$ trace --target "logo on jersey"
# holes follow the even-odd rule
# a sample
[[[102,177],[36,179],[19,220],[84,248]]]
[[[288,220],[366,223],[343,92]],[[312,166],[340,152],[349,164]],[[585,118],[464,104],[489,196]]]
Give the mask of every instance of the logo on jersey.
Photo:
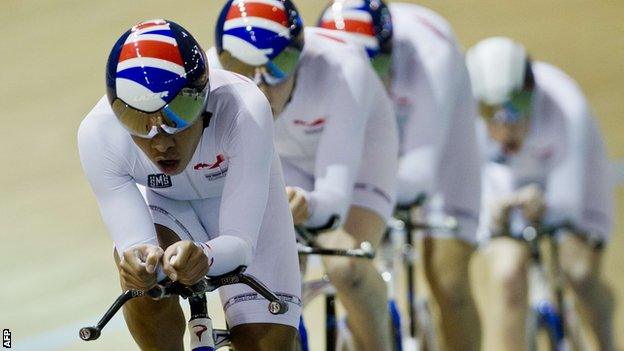
[[[285,48],[290,44],[290,31],[288,27],[288,17],[283,2],[276,0],[235,0],[227,13],[223,28],[223,49],[230,52],[239,54],[236,58],[247,64],[254,66],[263,65],[272,60]]]
[[[303,127],[306,134],[311,134],[318,133],[322,131],[326,122],[326,120],[324,117],[320,117],[311,121],[307,121],[299,119],[297,119],[293,120],[293,124],[296,126]]]
[[[142,111],[151,112],[159,110],[172,100],[185,85],[186,81],[184,65],[175,37],[170,28],[170,24],[163,20],[152,20],[133,27],[132,31],[128,36],[121,50],[117,67],[116,88],[118,97],[131,106]]]
[[[149,174],[147,180],[147,186],[150,188],[167,188],[172,186],[172,182],[170,176],[165,174]]]
[[[555,150],[554,146],[550,145],[540,149],[535,150],[535,155],[540,161],[545,162],[551,160],[555,153]]]
[[[205,163],[199,163],[194,166],[194,170],[199,170],[207,168],[208,169],[214,169],[220,167],[220,166],[225,160],[224,156],[222,154],[218,154],[220,155],[217,155],[216,160],[215,162],[211,164]]]
[[[222,178],[227,174],[228,169],[228,165],[227,160],[223,154],[218,154],[215,161],[211,163],[202,163],[204,162],[199,163],[194,166],[194,170],[201,171],[209,171],[203,176],[210,181]]]

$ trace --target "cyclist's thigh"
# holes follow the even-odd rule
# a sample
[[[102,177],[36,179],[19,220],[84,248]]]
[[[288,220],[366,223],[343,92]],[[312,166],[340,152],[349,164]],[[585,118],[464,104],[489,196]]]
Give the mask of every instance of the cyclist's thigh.
[[[561,266],[566,276],[574,282],[581,282],[598,275],[600,271],[602,254],[603,250],[594,248],[583,238],[576,235],[569,234],[560,236],[558,241],[559,249],[559,257]]]
[[[239,284],[224,287],[219,290],[229,326],[232,327],[243,324],[256,323],[267,323],[280,324],[297,328],[301,311],[301,283],[293,223],[281,177],[275,177],[275,181],[271,185],[263,221],[260,228],[254,258],[247,271],[267,286],[271,291],[275,292],[284,300],[288,302],[289,311],[282,315],[271,315],[268,310],[268,302],[254,291],[247,287]]]
[[[166,247],[172,243],[172,234],[175,234],[181,240],[204,241],[209,240],[209,235],[202,222],[216,222],[218,217],[209,212],[204,215],[200,218],[192,205],[192,201],[176,200],[165,197],[149,189],[145,189],[144,196],[149,207],[152,218],[156,225],[160,246]],[[220,198],[205,199],[218,206]],[[212,215],[212,221],[204,217]],[[160,225],[165,228],[159,228]]]
[[[526,274],[526,267],[529,257],[529,250],[527,245],[522,241],[507,237],[497,237],[490,240],[486,245],[483,251],[492,274],[492,279],[509,283],[517,279],[523,279]]]
[[[256,323],[252,324],[242,324],[230,329],[232,343],[236,350],[245,351],[253,351],[294,350],[297,333],[297,329],[291,326],[263,323]]]
[[[435,237],[423,241],[423,259],[424,267],[429,279],[432,279],[444,285],[445,283],[449,285],[460,280],[468,280],[469,265],[470,259],[475,249],[475,247],[458,238],[447,238]]]

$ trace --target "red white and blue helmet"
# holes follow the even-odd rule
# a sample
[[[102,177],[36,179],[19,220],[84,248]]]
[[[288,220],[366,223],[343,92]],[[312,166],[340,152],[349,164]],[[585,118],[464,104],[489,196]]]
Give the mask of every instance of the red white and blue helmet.
[[[303,22],[294,4],[289,0],[228,0],[222,10],[216,25],[216,48],[222,65],[226,68],[250,77],[257,83],[277,84],[290,76],[296,69],[303,46]]]
[[[205,111],[209,92],[208,63],[204,52],[191,34],[178,24],[167,20],[157,19],[140,23],[134,26],[120,37],[112,48],[107,63],[106,74],[107,96],[118,119],[131,133],[137,136],[151,138],[161,130],[171,134],[178,132],[192,125]]]
[[[322,28],[345,31],[357,43],[363,46],[371,59],[381,54],[391,54],[393,29],[390,11],[384,2],[380,0],[332,0],[324,10],[319,20],[318,26]]]

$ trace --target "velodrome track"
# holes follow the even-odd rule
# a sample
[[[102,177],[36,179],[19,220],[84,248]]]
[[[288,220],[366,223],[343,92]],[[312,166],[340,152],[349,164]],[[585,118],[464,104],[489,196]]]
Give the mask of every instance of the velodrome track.
[[[0,107],[2,159],[0,178],[0,329],[11,328],[14,350],[136,350],[121,321],[114,322],[97,343],[84,343],[78,340],[77,330],[83,323],[93,323],[118,293],[117,275],[111,257],[111,244],[99,216],[94,198],[83,176],[77,154],[76,133],[79,122],[104,92],[104,64],[110,48],[122,31],[140,20],[163,17],[177,21],[189,29],[207,49],[213,41],[213,24],[223,1],[207,0],[166,1],[160,0],[108,1],[61,0],[1,0],[0,5]],[[533,56],[561,67],[579,82],[594,107],[606,139],[610,157],[617,159],[624,157],[624,125],[621,121],[624,104],[624,25],[624,1],[554,0],[475,0],[439,1],[429,0],[417,2],[438,11],[451,21],[463,46],[468,47],[484,36],[499,34],[508,35],[525,43]],[[613,241],[606,254],[605,274],[614,289],[618,302],[616,330],[619,344],[624,345],[624,255],[624,217],[618,214]],[[308,24],[314,24],[325,0],[299,0],[297,4]],[[480,287],[487,278],[481,272],[483,263],[477,258],[474,263],[475,286],[482,302],[487,293]],[[619,186],[616,193],[619,209],[624,205],[624,190]],[[312,313],[307,317],[319,319],[319,315]]]

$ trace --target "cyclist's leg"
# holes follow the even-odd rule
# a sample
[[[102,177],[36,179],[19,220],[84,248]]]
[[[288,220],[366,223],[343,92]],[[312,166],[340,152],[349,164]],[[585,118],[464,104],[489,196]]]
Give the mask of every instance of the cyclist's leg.
[[[575,235],[563,235],[559,243],[561,268],[565,278],[576,298],[580,314],[591,332],[598,343],[596,350],[615,350],[612,326],[613,320],[613,297],[609,288],[601,278],[601,268],[602,250],[590,247],[583,239]]]
[[[387,292],[385,283],[371,260],[342,258],[324,258],[323,260],[330,280],[336,288],[338,298],[345,308],[348,315],[348,324],[357,345],[357,350],[390,350],[390,323],[387,305]],[[375,249],[378,246],[385,227],[385,221],[374,212],[364,208],[352,206],[343,227],[330,233],[322,234],[318,239],[322,246],[337,248],[348,248],[357,247],[363,241],[370,241]]]
[[[440,315],[437,322],[442,339],[443,350],[480,350],[481,329],[479,316],[473,298],[470,283],[469,264],[475,247],[457,238],[432,237],[426,239],[423,243],[423,265],[432,296],[437,304]]]
[[[281,315],[272,315],[268,309],[268,301],[247,286],[239,284],[225,286],[219,289],[227,321],[231,331],[231,339],[236,351],[289,351],[294,350],[301,313],[301,283],[294,229],[281,174],[281,167],[274,167],[278,173],[270,187],[264,218],[260,228],[253,260],[245,272],[255,277],[288,304],[288,311]],[[203,212],[210,209],[197,206],[193,203],[197,211]]]
[[[443,202],[440,209],[443,213],[455,217],[459,224],[459,230],[454,237],[445,240],[443,232],[433,233],[429,255],[424,255],[424,266],[432,295],[439,308],[439,329],[442,339],[442,350],[479,350],[481,346],[481,324],[470,286],[469,264],[476,242],[477,225],[480,207],[481,155],[478,146],[474,123],[475,107],[471,91],[469,78],[462,64],[456,66],[454,83],[458,92],[448,131],[448,139],[443,148],[437,175],[437,188]],[[458,54],[457,59],[462,56]]]
[[[484,252],[490,272],[490,286],[485,311],[489,319],[485,333],[485,350],[504,350],[511,351],[516,350],[523,351],[527,349],[526,337],[527,299],[527,264],[529,256],[528,247],[520,241],[506,237],[492,238],[485,248]]]
[[[231,340],[236,351],[254,351],[295,350],[297,334],[297,329],[291,326],[267,323],[256,323],[252,324],[244,324],[235,326],[230,329]]]
[[[377,249],[385,231],[387,220],[390,216],[394,207],[397,182],[396,177],[398,166],[398,138],[395,117],[391,111],[380,110],[375,112],[367,123],[366,140],[348,215],[341,229],[323,236],[329,241],[321,243],[329,247],[355,248],[363,241],[368,241]],[[338,298],[348,313],[348,324],[359,350],[391,350],[391,330],[390,317],[387,305],[387,286],[371,260],[336,258],[326,258],[324,262],[330,279],[336,288]]]

